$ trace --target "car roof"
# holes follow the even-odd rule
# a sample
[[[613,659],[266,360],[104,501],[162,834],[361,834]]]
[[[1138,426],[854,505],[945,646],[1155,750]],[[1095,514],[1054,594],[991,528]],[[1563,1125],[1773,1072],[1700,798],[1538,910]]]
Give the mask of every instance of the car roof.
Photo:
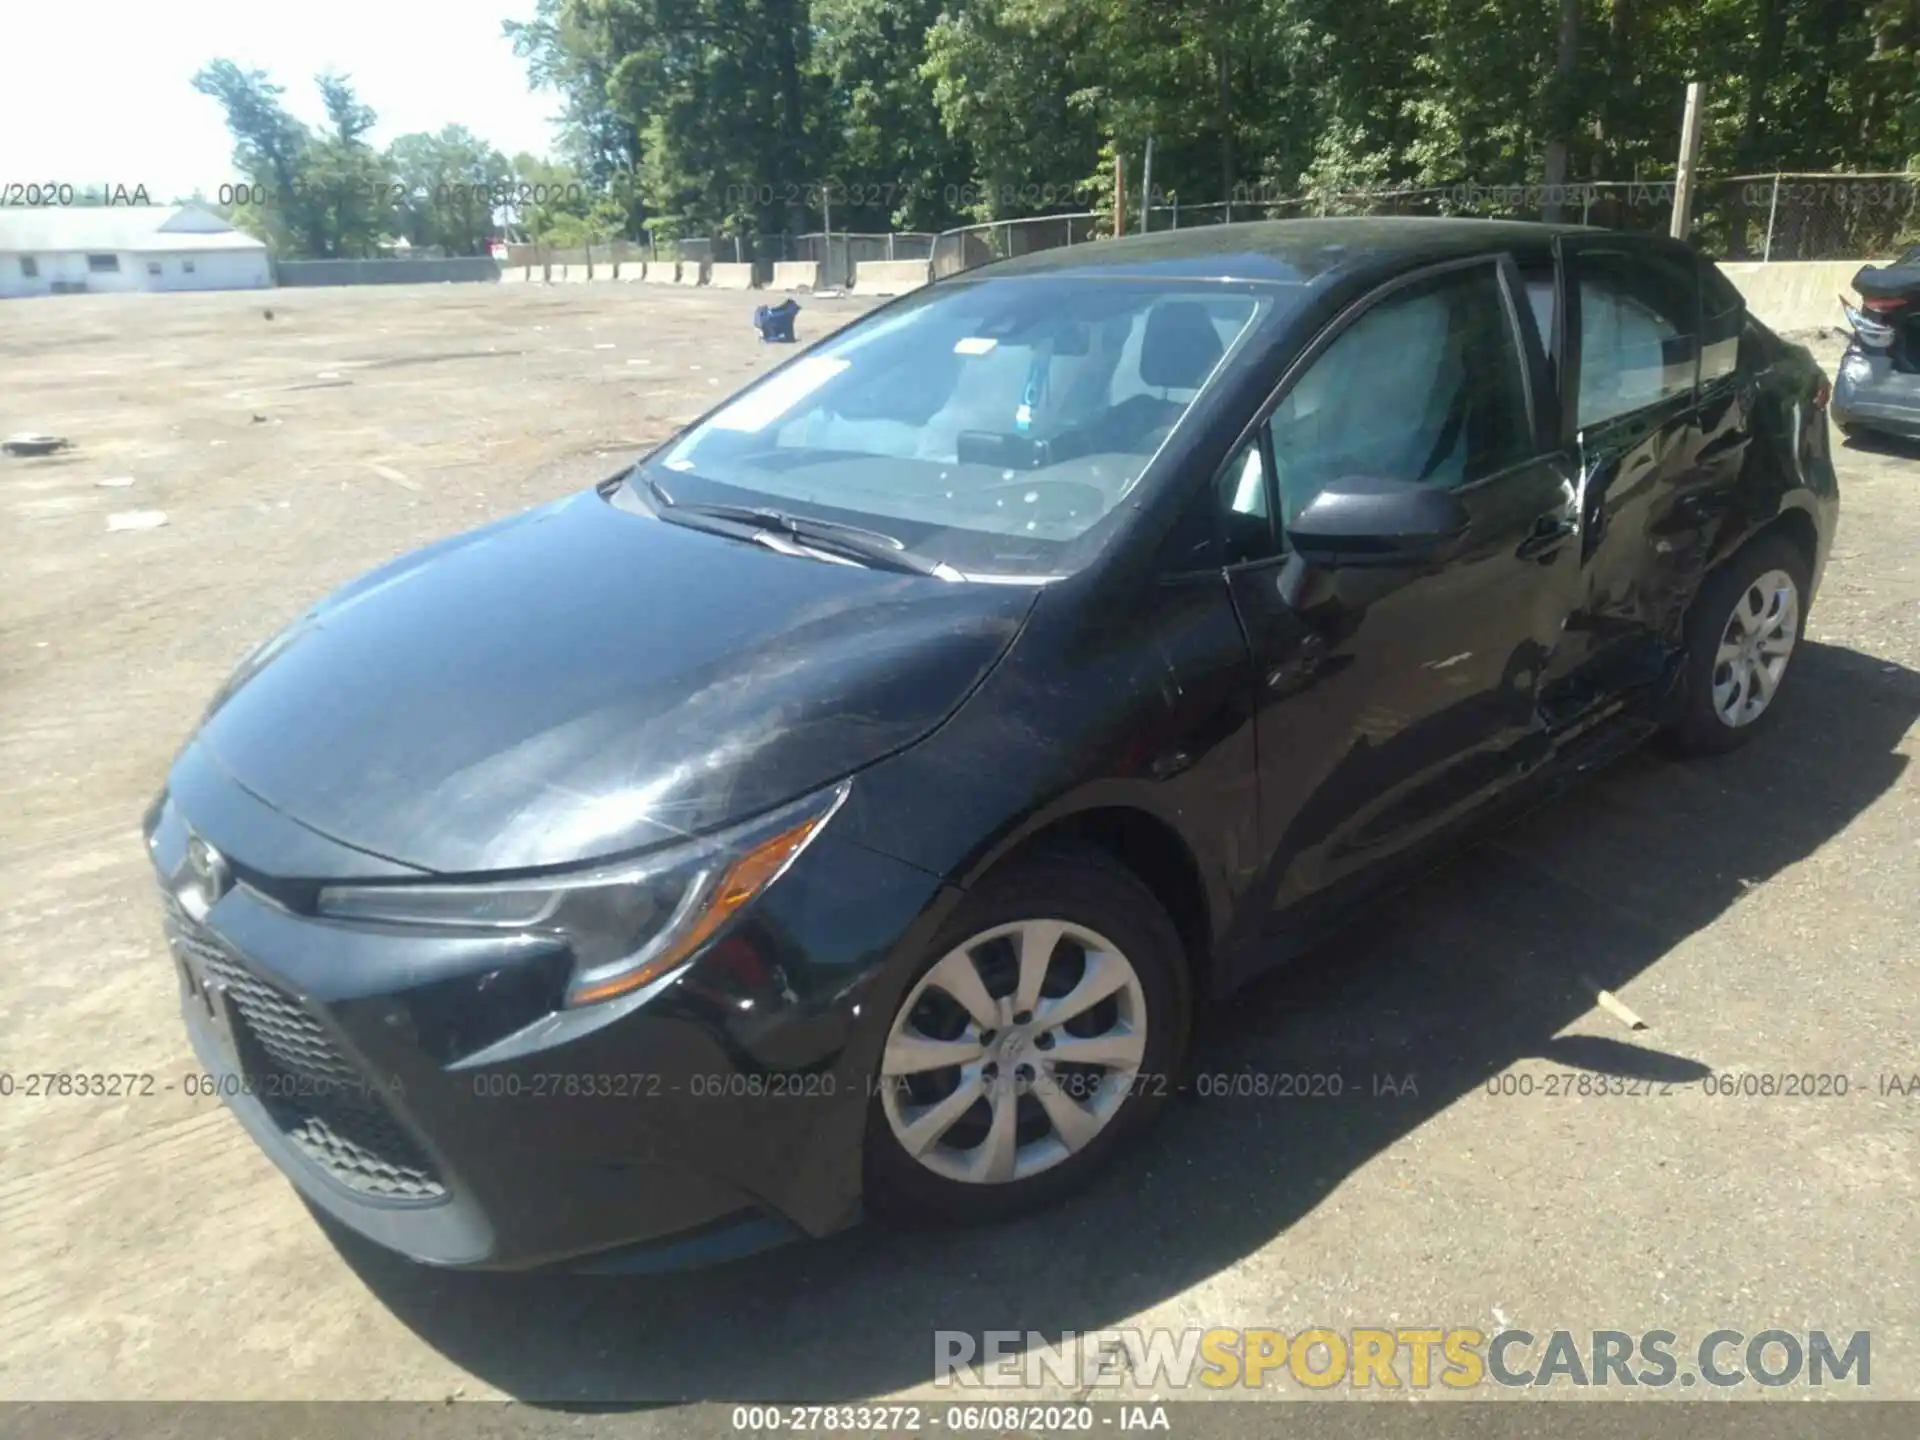
[[[1499,251],[1544,252],[1556,236],[1608,234],[1637,242],[1647,239],[1585,226],[1435,217],[1356,217],[1264,221],[1200,226],[1048,249],[963,272],[954,279],[996,279],[1022,276],[1226,280],[1303,284],[1369,272],[1385,275],[1474,254]]]

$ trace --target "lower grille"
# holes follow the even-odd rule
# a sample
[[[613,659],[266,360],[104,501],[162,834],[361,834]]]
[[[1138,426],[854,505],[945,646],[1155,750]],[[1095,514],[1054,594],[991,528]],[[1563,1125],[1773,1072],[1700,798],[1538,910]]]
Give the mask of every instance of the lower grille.
[[[431,1161],[386,1107],[377,1090],[336,1047],[319,1021],[291,996],[252,972],[229,948],[168,896],[166,926],[170,942],[190,958],[195,968],[225,994],[239,1062],[248,1089],[294,1146],[339,1183],[359,1194],[386,1199],[435,1200],[447,1193]]]

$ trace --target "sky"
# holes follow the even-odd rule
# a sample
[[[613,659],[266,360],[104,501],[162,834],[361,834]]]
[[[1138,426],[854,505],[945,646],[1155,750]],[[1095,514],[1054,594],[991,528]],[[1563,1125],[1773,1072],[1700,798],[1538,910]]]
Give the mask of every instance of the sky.
[[[529,92],[524,68],[501,33],[502,20],[531,18],[535,0],[331,0],[312,5],[281,0],[196,0],[180,5],[121,5],[87,8],[29,1],[6,4],[5,47],[11,58],[0,86],[0,198],[13,183],[69,183],[76,189],[144,185],[155,204],[199,190],[210,198],[234,178],[231,142],[219,104],[192,89],[191,75],[214,57],[263,70],[286,89],[281,103],[309,125],[325,119],[313,75],[330,68],[350,76],[360,99],[379,114],[371,139],[382,146],[399,135],[459,122],[510,156],[524,149],[544,156],[555,143],[549,118],[560,106],[551,92]]]

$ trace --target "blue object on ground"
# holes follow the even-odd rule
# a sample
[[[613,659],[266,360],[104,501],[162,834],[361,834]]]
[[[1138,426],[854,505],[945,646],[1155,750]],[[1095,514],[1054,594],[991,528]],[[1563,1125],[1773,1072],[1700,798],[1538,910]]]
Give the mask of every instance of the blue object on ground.
[[[801,308],[795,300],[790,298],[775,306],[762,305],[755,308],[752,322],[760,332],[762,342],[791,343],[795,341],[794,327],[795,319]]]

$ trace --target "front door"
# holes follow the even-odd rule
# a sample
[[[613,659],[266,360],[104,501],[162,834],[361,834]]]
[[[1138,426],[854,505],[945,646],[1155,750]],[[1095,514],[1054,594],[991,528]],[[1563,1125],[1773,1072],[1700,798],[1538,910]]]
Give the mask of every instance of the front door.
[[[1546,756],[1547,747],[1537,705],[1539,688],[1575,596],[1578,553],[1573,469],[1556,444],[1555,407],[1541,346],[1510,265],[1493,256],[1396,281],[1336,321],[1229,467],[1222,491],[1229,522],[1230,586],[1255,660],[1262,839],[1272,856],[1264,888],[1271,908],[1304,925],[1502,789]],[[1471,518],[1466,531],[1436,555],[1399,564],[1327,569],[1288,551],[1284,527],[1328,482],[1353,475],[1451,488]],[[1268,547],[1246,512],[1275,503],[1281,520]]]

